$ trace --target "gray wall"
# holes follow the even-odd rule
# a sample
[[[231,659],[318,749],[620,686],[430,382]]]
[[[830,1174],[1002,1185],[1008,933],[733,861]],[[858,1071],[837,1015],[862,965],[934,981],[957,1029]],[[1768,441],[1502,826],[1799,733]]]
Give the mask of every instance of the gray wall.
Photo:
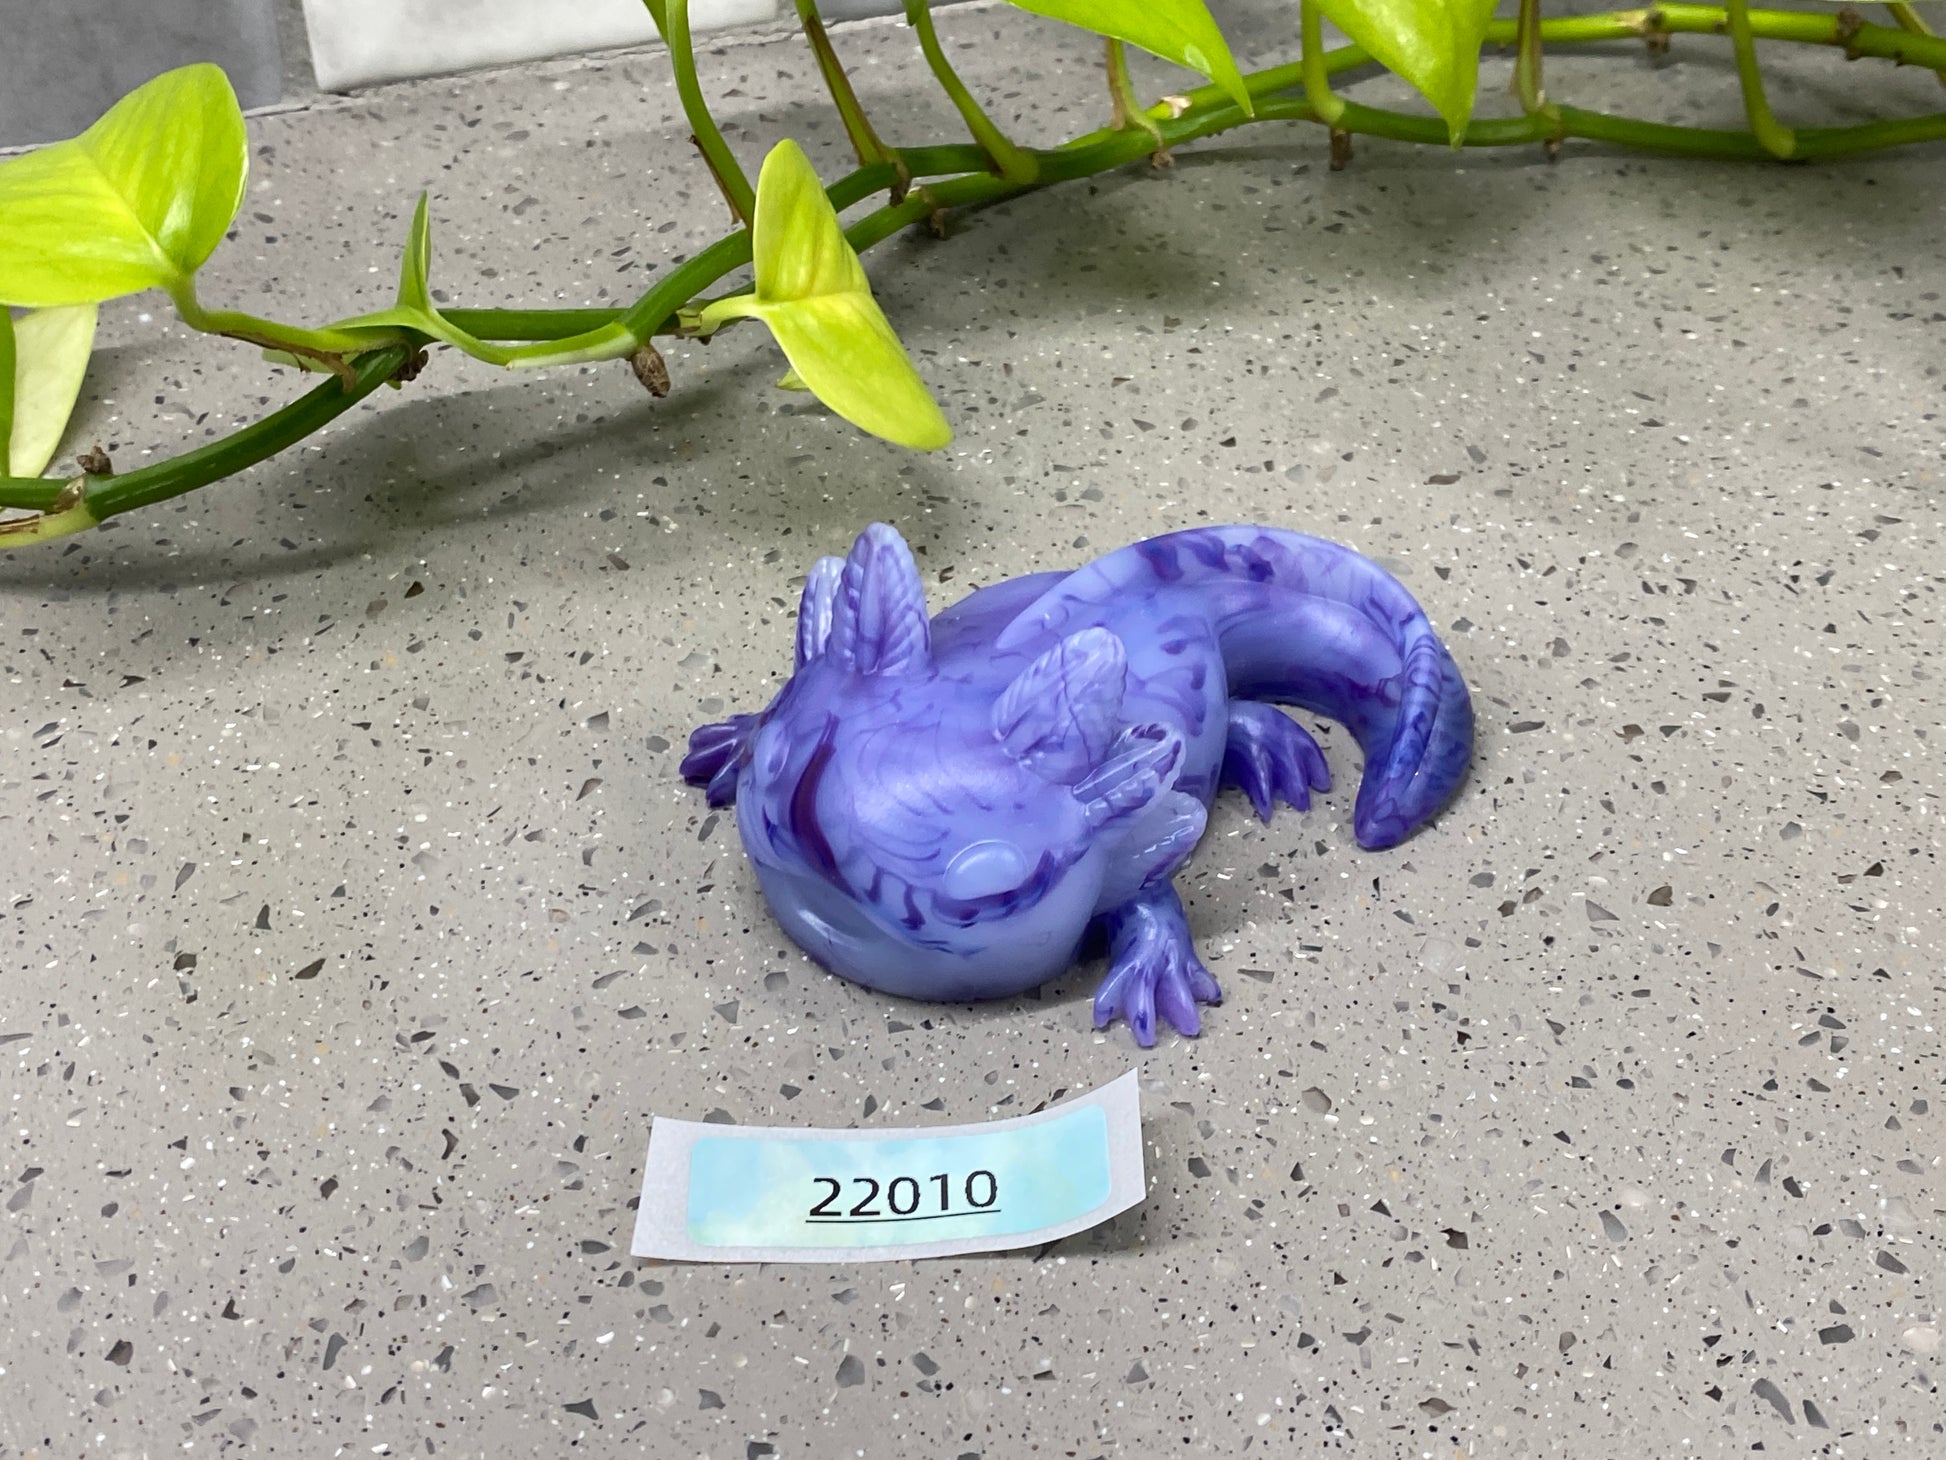
[[[0,1],[0,147],[53,140],[80,132],[120,95],[165,70],[201,59],[223,65],[246,108],[275,103],[284,91],[275,0],[15,0]]]

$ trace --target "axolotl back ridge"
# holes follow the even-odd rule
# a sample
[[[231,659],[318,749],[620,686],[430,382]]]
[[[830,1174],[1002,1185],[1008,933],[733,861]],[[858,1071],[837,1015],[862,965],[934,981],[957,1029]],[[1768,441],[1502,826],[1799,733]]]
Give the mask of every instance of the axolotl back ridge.
[[[1279,799],[1301,810],[1331,781],[1317,742],[1276,705],[1294,705],[1345,724],[1365,754],[1353,830],[1364,848],[1393,847],[1443,808],[1466,776],[1474,721],[1465,682],[1419,606],[1393,577],[1350,549],[1291,531],[1247,526],[1196,528],[1135,543],[1074,572],[1033,574],[978,590],[929,621],[919,573],[904,540],[883,524],[866,529],[845,559],[822,558],[809,573],[799,609],[795,672],[766,710],[698,728],[681,770],[717,806],[736,802],[738,832],[774,914],[799,946],[830,971],[897,996],[954,1002],[1019,994],[1065,971],[1091,928],[1106,934],[1109,969],[1093,1004],[1097,1028],[1122,1015],[1144,1047],[1154,1042],[1157,1014],[1188,1036],[1221,992],[1198,958],[1171,877],[1194,849],[1218,786],[1239,786],[1266,820]]]

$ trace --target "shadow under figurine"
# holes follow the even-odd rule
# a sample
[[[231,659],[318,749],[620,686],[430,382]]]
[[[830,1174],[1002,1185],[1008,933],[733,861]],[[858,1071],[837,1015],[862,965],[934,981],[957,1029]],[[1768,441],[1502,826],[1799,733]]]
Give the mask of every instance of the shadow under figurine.
[[[1110,967],[1093,1004],[1097,1028],[1124,1016],[1141,1046],[1153,1045],[1158,1013],[1186,1036],[1199,1032],[1199,1004],[1220,1001],[1218,985],[1198,960],[1172,876],[1194,849],[1218,785],[1238,785],[1266,820],[1278,798],[1302,810],[1330,776],[1315,740],[1274,705],[1292,704],[1345,723],[1366,757],[1353,826],[1362,847],[1392,847],[1439,811],[1462,782],[1470,756],[1474,715],[1462,677],[1416,602],[1392,576],[1347,548],[1293,532],[1246,526],[1186,530],[1131,545],[1075,572],[1028,575],[976,591],[929,622],[922,585],[906,543],[889,526],[869,526],[844,560],[826,556],[813,567],[802,595],[793,675],[766,710],[698,728],[680,769],[717,807],[735,801],[739,833],[777,920],[814,960],[837,974],[900,997],[955,1002],[1016,995],[1064,972],[1092,926],[1105,933]]]

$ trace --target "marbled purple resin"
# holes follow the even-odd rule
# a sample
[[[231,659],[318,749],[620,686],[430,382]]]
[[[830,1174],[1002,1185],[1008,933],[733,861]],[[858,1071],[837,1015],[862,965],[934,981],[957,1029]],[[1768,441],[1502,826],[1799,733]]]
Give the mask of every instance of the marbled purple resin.
[[[1171,877],[1196,845],[1218,784],[1239,785],[1265,819],[1280,799],[1302,810],[1330,776],[1313,738],[1273,705],[1292,704],[1345,723],[1365,753],[1353,825],[1362,847],[1390,848],[1435,814],[1461,784],[1470,757],[1473,713],[1461,675],[1417,604],[1395,579],[1348,548],[1260,526],[1193,529],[1137,543],[1075,572],[1032,575],[981,589],[928,622],[923,589],[907,545],[889,526],[870,526],[846,558],[818,561],[802,594],[794,674],[767,710],[697,729],[681,772],[718,806],[736,801],[739,833],[777,919],[816,962],[859,983],[908,998],[957,1001],[1015,995],[1068,968],[1091,926],[1105,933],[1110,967],[1093,1006],[1097,1028],[1123,1015],[1142,1046],[1154,1043],[1157,1013],[1188,1036],[1221,992],[1196,955]]]

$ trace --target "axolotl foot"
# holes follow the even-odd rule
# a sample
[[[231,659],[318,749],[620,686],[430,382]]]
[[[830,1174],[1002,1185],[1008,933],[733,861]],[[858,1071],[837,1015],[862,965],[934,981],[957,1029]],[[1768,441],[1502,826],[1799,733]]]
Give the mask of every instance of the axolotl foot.
[[[1118,1015],[1126,1019],[1139,1046],[1154,1046],[1158,1013],[1183,1035],[1194,1037],[1200,1030],[1199,1004],[1220,1004],[1222,994],[1216,982],[1196,956],[1182,905],[1174,889],[1166,881],[1145,887],[1136,897],[1102,916],[1109,943],[1109,971],[1094,999],[1094,1025],[1104,1029]]]
[[[759,719],[755,714],[737,714],[727,721],[705,724],[691,734],[688,751],[680,765],[680,773],[688,784],[706,786],[706,801],[712,808],[721,808],[735,801],[737,779],[745,749]]]
[[[1221,782],[1244,790],[1261,819],[1270,820],[1275,802],[1280,799],[1300,811],[1309,810],[1311,790],[1329,791],[1332,777],[1322,752],[1313,737],[1274,705],[1242,700],[1231,702]]]

